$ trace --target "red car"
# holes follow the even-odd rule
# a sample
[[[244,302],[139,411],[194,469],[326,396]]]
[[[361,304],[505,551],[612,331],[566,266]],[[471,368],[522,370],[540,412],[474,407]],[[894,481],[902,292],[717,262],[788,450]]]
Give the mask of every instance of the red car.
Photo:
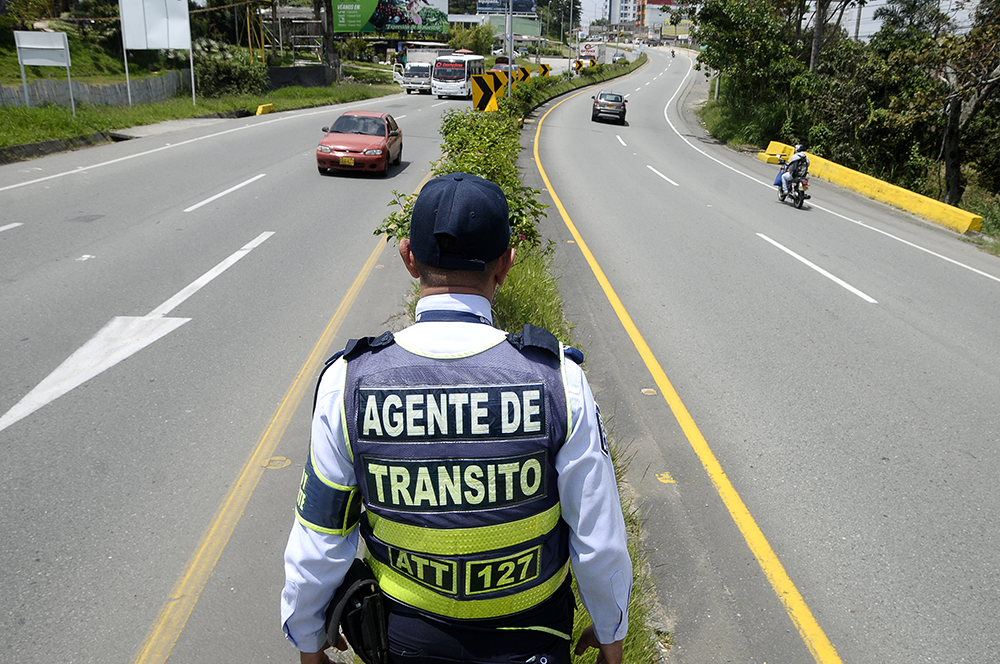
[[[393,117],[386,113],[371,111],[358,110],[346,112],[337,118],[332,126],[323,128],[325,135],[318,145],[316,153],[318,170],[322,174],[335,170],[375,172],[383,176],[387,175],[389,164],[400,165],[402,152],[402,133]]]

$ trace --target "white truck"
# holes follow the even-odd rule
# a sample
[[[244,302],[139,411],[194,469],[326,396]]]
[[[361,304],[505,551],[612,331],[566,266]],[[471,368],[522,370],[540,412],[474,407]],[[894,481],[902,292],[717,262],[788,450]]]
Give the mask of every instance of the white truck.
[[[414,92],[431,94],[431,73],[434,62],[438,56],[451,54],[454,49],[424,48],[408,48],[405,52],[405,65],[401,63],[395,63],[393,70],[393,80],[404,88],[407,94]]]
[[[606,47],[605,42],[584,42],[579,44],[578,55],[578,59],[582,60],[587,59],[593,60],[597,64],[607,64]]]

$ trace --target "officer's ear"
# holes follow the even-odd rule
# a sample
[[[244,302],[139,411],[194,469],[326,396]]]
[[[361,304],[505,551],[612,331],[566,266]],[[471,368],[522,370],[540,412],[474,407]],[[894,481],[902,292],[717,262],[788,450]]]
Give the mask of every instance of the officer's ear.
[[[410,241],[407,237],[400,240],[398,249],[403,262],[412,278],[417,279],[419,278],[419,272],[417,268],[417,261],[410,247]]]
[[[510,246],[497,260],[497,267],[494,273],[494,277],[496,280],[496,286],[498,287],[502,285],[514,263],[515,253],[515,249]]]

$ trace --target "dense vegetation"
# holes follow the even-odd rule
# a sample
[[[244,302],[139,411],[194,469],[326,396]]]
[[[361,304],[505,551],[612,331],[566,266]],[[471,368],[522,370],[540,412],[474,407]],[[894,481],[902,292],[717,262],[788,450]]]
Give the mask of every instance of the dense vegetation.
[[[807,144],[809,151],[838,163],[984,216],[984,231],[1000,237],[1000,147],[1000,0],[978,0],[969,32],[958,35],[936,0],[891,0],[875,12],[882,29],[867,43],[852,40],[843,24],[844,17],[860,0],[684,0],[673,11],[694,21],[692,36],[699,46],[698,64],[722,73],[721,97],[705,110],[712,132],[725,141],[762,147],[770,140]]]

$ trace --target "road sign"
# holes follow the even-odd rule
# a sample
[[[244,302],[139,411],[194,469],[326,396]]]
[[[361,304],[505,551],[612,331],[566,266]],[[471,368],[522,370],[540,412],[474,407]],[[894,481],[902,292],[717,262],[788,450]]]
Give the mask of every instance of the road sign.
[[[473,75],[472,80],[473,84],[472,88],[473,104],[474,108],[479,111],[487,111],[498,110],[497,102],[495,96],[492,84],[492,77],[485,75]]]
[[[507,86],[508,78],[508,73],[505,71],[491,71],[486,73],[492,75],[493,80],[492,84],[495,95],[496,94],[502,95]],[[516,87],[517,78],[516,77],[511,80],[511,88]]]
[[[539,64],[539,75],[547,77],[549,74],[551,68],[550,65],[544,64]]]
[[[578,72],[582,71],[583,67],[584,66],[582,61],[580,60],[575,60],[573,65],[574,71]]]
[[[530,68],[522,66],[518,68],[518,74],[516,80],[518,82],[528,82],[530,79]]]

